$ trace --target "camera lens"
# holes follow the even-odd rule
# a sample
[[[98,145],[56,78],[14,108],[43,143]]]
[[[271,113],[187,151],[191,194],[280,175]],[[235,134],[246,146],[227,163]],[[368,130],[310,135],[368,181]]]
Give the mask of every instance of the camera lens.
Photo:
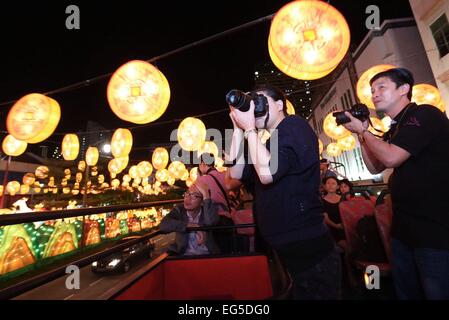
[[[226,96],[226,100],[229,105],[239,110],[244,112],[248,111],[250,107],[250,103],[252,99],[250,96],[241,91],[237,90],[230,90]]]

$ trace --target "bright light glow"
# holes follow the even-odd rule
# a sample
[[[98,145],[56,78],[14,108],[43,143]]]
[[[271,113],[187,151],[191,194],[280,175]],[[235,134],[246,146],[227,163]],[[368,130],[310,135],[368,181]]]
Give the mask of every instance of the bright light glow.
[[[104,147],[102,148],[104,153],[110,153],[111,151],[111,146],[110,144],[106,144],[102,146]]]

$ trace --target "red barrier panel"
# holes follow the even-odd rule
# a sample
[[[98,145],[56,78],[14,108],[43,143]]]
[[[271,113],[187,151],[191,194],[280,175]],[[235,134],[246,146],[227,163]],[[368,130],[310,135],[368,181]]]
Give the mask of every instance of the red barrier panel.
[[[123,300],[135,299],[140,300],[194,300],[198,299],[205,300],[217,299],[236,300],[257,300],[269,298],[273,295],[270,275],[266,256],[244,256],[242,257],[202,258],[165,260],[158,266],[122,292],[114,299]]]

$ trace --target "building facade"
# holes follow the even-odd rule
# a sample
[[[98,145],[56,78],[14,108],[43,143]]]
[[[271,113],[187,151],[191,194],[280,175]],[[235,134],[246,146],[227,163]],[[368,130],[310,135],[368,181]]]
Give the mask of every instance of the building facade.
[[[412,9],[423,44],[438,88],[445,103],[446,107],[446,115],[449,115],[449,111],[448,107],[449,101],[449,16],[449,0],[410,0],[410,5]]]

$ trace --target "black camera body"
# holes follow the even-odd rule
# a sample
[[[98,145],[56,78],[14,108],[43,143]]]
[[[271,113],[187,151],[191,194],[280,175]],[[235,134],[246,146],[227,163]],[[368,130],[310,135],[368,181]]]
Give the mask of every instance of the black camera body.
[[[269,107],[267,97],[262,94],[258,94],[257,92],[253,92],[245,93],[241,91],[237,90],[232,90],[227,93],[226,98],[226,102],[231,106],[243,112],[247,112],[249,110],[251,101],[254,101],[255,108],[254,111],[255,118],[265,116],[268,111]]]
[[[364,104],[356,104],[352,106],[350,110],[347,110],[352,116],[358,119],[363,122],[369,119],[370,113],[368,107]],[[345,114],[345,111],[341,111],[339,112],[334,112],[333,115],[336,119],[336,121],[337,125],[341,125],[347,123],[351,121]]]

